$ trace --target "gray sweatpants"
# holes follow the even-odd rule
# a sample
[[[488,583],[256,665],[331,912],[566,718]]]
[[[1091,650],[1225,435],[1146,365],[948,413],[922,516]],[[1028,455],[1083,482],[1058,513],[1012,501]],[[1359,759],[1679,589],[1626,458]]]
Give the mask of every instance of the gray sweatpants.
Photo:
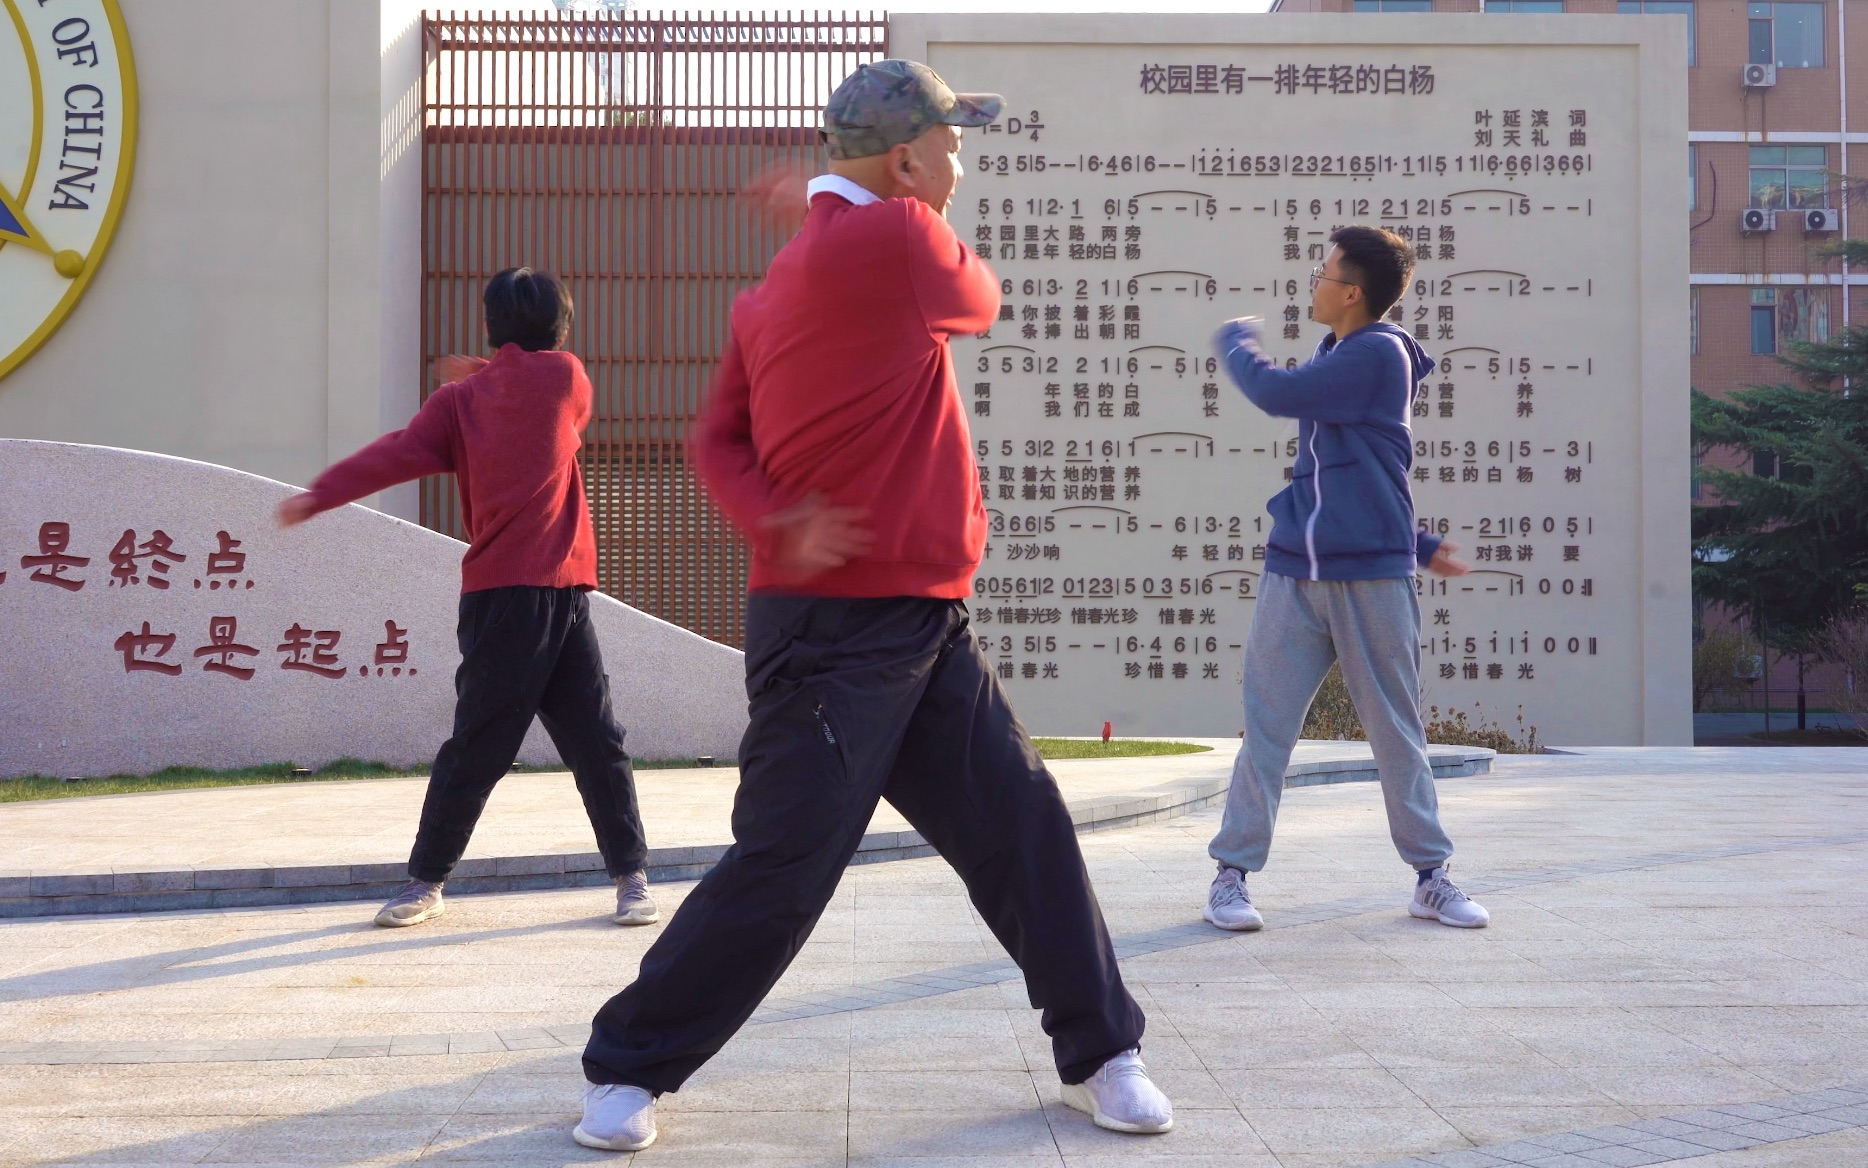
[[[1345,683],[1370,742],[1378,769],[1393,841],[1403,860],[1418,870],[1438,866],[1451,857],[1452,847],[1438,820],[1436,796],[1419,709],[1419,613],[1415,582],[1409,578],[1356,581],[1306,581],[1268,572],[1263,575],[1244,658],[1244,736],[1234,769],[1220,830],[1208,848],[1213,859],[1248,873],[1264,869],[1289,761],[1311,703],[1333,660],[1341,663]]]

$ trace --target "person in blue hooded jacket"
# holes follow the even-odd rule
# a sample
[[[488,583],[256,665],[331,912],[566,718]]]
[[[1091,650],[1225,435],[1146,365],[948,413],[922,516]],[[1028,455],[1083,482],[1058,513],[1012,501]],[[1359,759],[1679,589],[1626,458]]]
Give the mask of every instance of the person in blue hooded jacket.
[[[1440,823],[1419,704],[1419,613],[1415,576],[1418,566],[1441,576],[1464,575],[1471,567],[1453,556],[1458,546],[1417,529],[1409,483],[1413,394],[1436,365],[1404,330],[1381,320],[1404,292],[1413,270],[1412,247],[1390,230],[1351,225],[1334,231],[1326,262],[1311,274],[1313,319],[1331,329],[1308,363],[1284,370],[1262,351],[1255,317],[1223,324],[1215,340],[1229,374],[1248,399],[1271,416],[1299,419],[1298,454],[1290,485],[1271,500],[1272,530],[1244,662],[1244,730],[1220,829],[1208,849],[1218,866],[1203,917],[1218,928],[1249,932],[1264,923],[1247,890],[1246,875],[1266,865],[1286,768],[1314,695],[1332,663],[1338,663],[1377,762],[1393,843],[1417,875],[1409,913],[1458,927],[1484,927],[1490,917],[1446,876],[1453,848]]]

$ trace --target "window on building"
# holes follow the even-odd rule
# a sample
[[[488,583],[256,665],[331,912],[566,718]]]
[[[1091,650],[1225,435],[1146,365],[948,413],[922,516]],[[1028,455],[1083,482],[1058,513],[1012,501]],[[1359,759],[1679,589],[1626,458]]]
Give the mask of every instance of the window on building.
[[[1692,355],[1698,355],[1700,351],[1700,289],[1696,287],[1690,289],[1690,351]]]
[[[1697,146],[1689,144],[1689,210],[1697,210],[1697,178],[1699,169],[1697,159]]]
[[[1563,13],[1565,9],[1563,0],[1485,0],[1484,11],[1488,13]]]
[[[1750,206],[1766,208],[1789,208],[1822,207],[1827,205],[1827,148],[1816,146],[1750,146]]]
[[[1766,450],[1753,450],[1752,473],[1760,477],[1775,479],[1780,478],[1780,468],[1779,457],[1774,451]]]
[[[1686,17],[1688,60],[1689,67],[1696,65],[1696,13],[1694,0],[1618,0],[1618,12],[1625,15],[1642,14],[1658,14],[1663,15],[1680,14]]]
[[[1354,11],[1359,13],[1368,12],[1433,12],[1432,0],[1354,0]]]
[[[1825,6],[1820,3],[1796,2],[1777,3],[1754,2],[1748,4],[1748,62],[1754,64],[1774,64],[1780,67],[1812,68],[1823,67]]]
[[[1703,454],[1695,449],[1691,454],[1690,471],[1690,496],[1693,501],[1699,501],[1702,496],[1702,489],[1700,477]]]
[[[1779,342],[1797,342],[1826,343],[1830,336],[1830,320],[1829,301],[1826,289],[1821,287],[1778,289],[1777,304],[1777,338]]]
[[[1771,288],[1754,288],[1752,292],[1750,313],[1751,353],[1758,355],[1776,354],[1777,322],[1776,290]]]

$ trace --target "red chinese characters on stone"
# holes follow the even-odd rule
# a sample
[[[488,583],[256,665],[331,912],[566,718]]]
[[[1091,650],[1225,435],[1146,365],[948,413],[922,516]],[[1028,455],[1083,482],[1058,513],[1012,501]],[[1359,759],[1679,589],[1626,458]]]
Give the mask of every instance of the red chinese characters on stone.
[[[245,681],[255,674],[254,668],[236,664],[233,659],[238,656],[257,656],[259,652],[257,648],[237,643],[237,619],[231,616],[210,617],[209,629],[210,643],[193,651],[196,658],[208,657],[202,667],[204,671],[220,673]]]
[[[174,550],[171,537],[159,529],[153,531],[149,540],[138,545],[134,529],[124,531],[110,553],[112,586],[123,587],[146,582],[153,588],[165,590],[171,586],[167,576],[171,563],[186,562],[187,556]],[[142,564],[141,560],[148,560],[146,576]]]
[[[406,663],[408,653],[407,630],[398,626],[392,619],[385,622],[385,640],[376,646],[374,660],[377,665]]]
[[[224,587],[231,590],[241,586],[242,582],[236,579],[221,579],[216,577],[240,576],[244,572],[248,554],[237,550],[244,542],[233,538],[229,532],[223,530],[216,533],[218,549],[207,554],[206,561],[207,586],[212,590],[218,590]],[[244,581],[244,588],[251,589],[254,585],[250,578]],[[203,580],[197,579],[194,587],[201,588]]]
[[[345,670],[339,665],[335,649],[341,637],[339,630],[310,630],[295,622],[284,635],[286,640],[275,648],[286,656],[281,665],[282,669],[310,672],[329,678],[343,677]]]
[[[171,652],[178,635],[153,633],[149,621],[144,621],[140,632],[127,631],[115,641],[114,648],[122,653],[125,672],[150,671],[177,676],[182,670],[181,663],[167,663],[157,660]]]
[[[375,655],[370,665],[357,665],[357,677],[402,677],[404,672],[411,677],[418,675],[414,665],[409,665],[409,631],[392,620],[384,620],[383,625],[383,638],[375,646]]]
[[[72,592],[81,590],[85,586],[86,580],[64,574],[70,569],[84,567],[90,563],[90,558],[67,554],[70,543],[71,531],[70,524],[62,522],[46,522],[40,526],[38,537],[40,555],[21,556],[20,567],[34,569],[30,578],[34,581],[51,584]]]
[[[409,644],[406,638],[408,630],[398,625],[392,620],[385,620],[385,639],[376,645],[374,652],[375,676],[385,675],[385,666],[391,676],[401,677],[406,669],[407,675],[414,676],[418,672],[415,667],[407,665],[409,657]],[[358,666],[358,676],[368,676],[371,671],[369,666]]]

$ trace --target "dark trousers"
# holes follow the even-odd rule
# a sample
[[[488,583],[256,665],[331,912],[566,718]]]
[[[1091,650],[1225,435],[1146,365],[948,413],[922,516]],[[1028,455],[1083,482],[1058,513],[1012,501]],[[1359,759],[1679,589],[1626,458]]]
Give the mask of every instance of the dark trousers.
[[[535,716],[539,718],[574,777],[611,877],[641,870],[647,853],[624,731],[613,718],[608,683],[584,590],[515,585],[472,592],[461,596],[458,636],[462,662],[456,675],[457,702],[452,735],[436,756],[409,865],[412,878],[432,882],[444,880],[460,860],[492,790],[513,764]]]
[[[744,1024],[804,944],[854,854],[879,799],[886,798],[957,871],[978,911],[1023,971],[1032,1005],[1040,1010],[1063,1082],[1082,1082],[1112,1055],[1140,1043],[1143,1012],[1125,989],[1064,801],[971,636],[967,610],[961,602],[911,598],[850,600],[755,595],[748,605],[746,662],[751,719],[740,749],[741,779],[732,816],[734,844],[691,893],[642,960],[638,979],[598,1011],[583,1062],[591,1082],[632,1084],[655,1092],[676,1090]]]

